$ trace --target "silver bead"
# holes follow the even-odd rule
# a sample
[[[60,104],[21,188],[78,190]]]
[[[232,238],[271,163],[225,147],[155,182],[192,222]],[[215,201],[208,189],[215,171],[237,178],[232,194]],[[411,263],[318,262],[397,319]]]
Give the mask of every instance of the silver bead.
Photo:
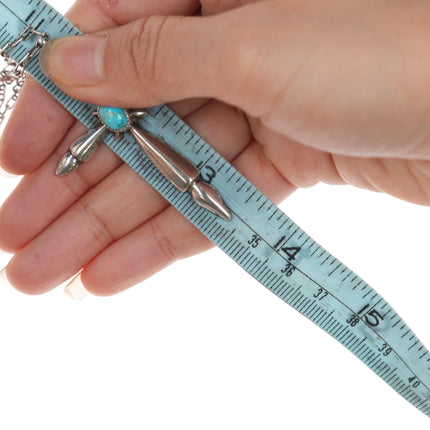
[[[87,161],[91,157],[102,142],[109,130],[104,126],[97,128],[91,129],[84,135],[80,137],[70,146],[69,150],[61,160],[55,173],[60,176],[66,175],[76,169],[81,164]]]
[[[186,158],[176,151],[166,143],[140,129],[133,126],[130,131],[142,149],[158,169],[179,191],[184,192],[189,191],[197,204],[214,214],[226,220],[231,220],[231,214],[218,192],[210,185],[202,181],[199,169]]]

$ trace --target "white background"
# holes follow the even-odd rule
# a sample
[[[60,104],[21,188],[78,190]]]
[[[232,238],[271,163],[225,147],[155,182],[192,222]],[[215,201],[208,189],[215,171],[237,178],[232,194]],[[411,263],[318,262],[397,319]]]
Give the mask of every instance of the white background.
[[[43,296],[29,297],[2,285],[0,293],[0,428],[10,430],[37,429],[188,429],[307,429],[315,427],[331,429],[400,428],[428,429],[428,419],[398,395],[347,350],[252,279],[217,249],[177,264],[121,295],[110,298],[89,298],[81,302],[69,300],[60,288]],[[281,205],[286,213],[318,241],[371,284],[394,307],[426,345],[430,345],[429,281],[430,233],[428,225],[430,209],[411,205],[387,196],[346,187],[321,186],[299,191]],[[9,194],[18,180],[0,177],[1,200]],[[63,13],[71,1],[50,1]],[[5,266],[10,256],[1,254],[0,261]]]

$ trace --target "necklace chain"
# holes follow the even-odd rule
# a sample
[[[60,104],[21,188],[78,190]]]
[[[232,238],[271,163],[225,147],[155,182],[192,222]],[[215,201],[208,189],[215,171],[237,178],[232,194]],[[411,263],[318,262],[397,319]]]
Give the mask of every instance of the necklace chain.
[[[6,44],[0,51],[0,55],[3,59],[5,64],[4,68],[0,72],[0,126],[8,114],[13,108],[25,81],[26,75],[25,67],[38,53],[45,43],[49,40],[49,36],[45,33],[41,33],[29,25],[20,33],[17,39]],[[21,43],[26,41],[33,37],[36,38],[35,44],[24,56],[20,61],[14,61],[11,57],[12,52],[19,47]]]

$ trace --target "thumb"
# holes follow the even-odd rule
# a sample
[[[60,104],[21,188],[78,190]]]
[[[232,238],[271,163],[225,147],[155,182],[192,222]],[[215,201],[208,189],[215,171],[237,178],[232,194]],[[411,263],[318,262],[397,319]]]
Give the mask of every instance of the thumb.
[[[77,99],[94,104],[112,105],[137,108],[194,97],[212,97],[223,98],[223,79],[220,65],[229,63],[222,46],[226,36],[215,17],[153,16],[135,21],[129,24],[90,35],[78,36],[57,39],[46,44],[40,56],[40,64],[42,69],[64,92]]]

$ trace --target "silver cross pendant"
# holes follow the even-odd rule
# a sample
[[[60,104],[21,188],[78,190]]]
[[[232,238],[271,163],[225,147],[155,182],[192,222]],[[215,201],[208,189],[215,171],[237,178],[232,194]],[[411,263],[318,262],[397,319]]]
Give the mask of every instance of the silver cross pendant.
[[[86,134],[78,138],[71,146],[60,162],[56,171],[57,175],[62,176],[68,174],[87,161],[94,153],[108,133],[114,133],[117,140],[124,132],[130,132],[144,152],[163,175],[181,192],[189,192],[196,203],[210,212],[226,220],[231,220],[231,214],[221,197],[214,187],[202,180],[199,169],[194,164],[163,141],[136,126],[135,121],[148,113],[144,110],[136,111],[130,111],[120,108],[105,107],[99,106],[94,114],[100,121],[100,126],[89,130]]]

